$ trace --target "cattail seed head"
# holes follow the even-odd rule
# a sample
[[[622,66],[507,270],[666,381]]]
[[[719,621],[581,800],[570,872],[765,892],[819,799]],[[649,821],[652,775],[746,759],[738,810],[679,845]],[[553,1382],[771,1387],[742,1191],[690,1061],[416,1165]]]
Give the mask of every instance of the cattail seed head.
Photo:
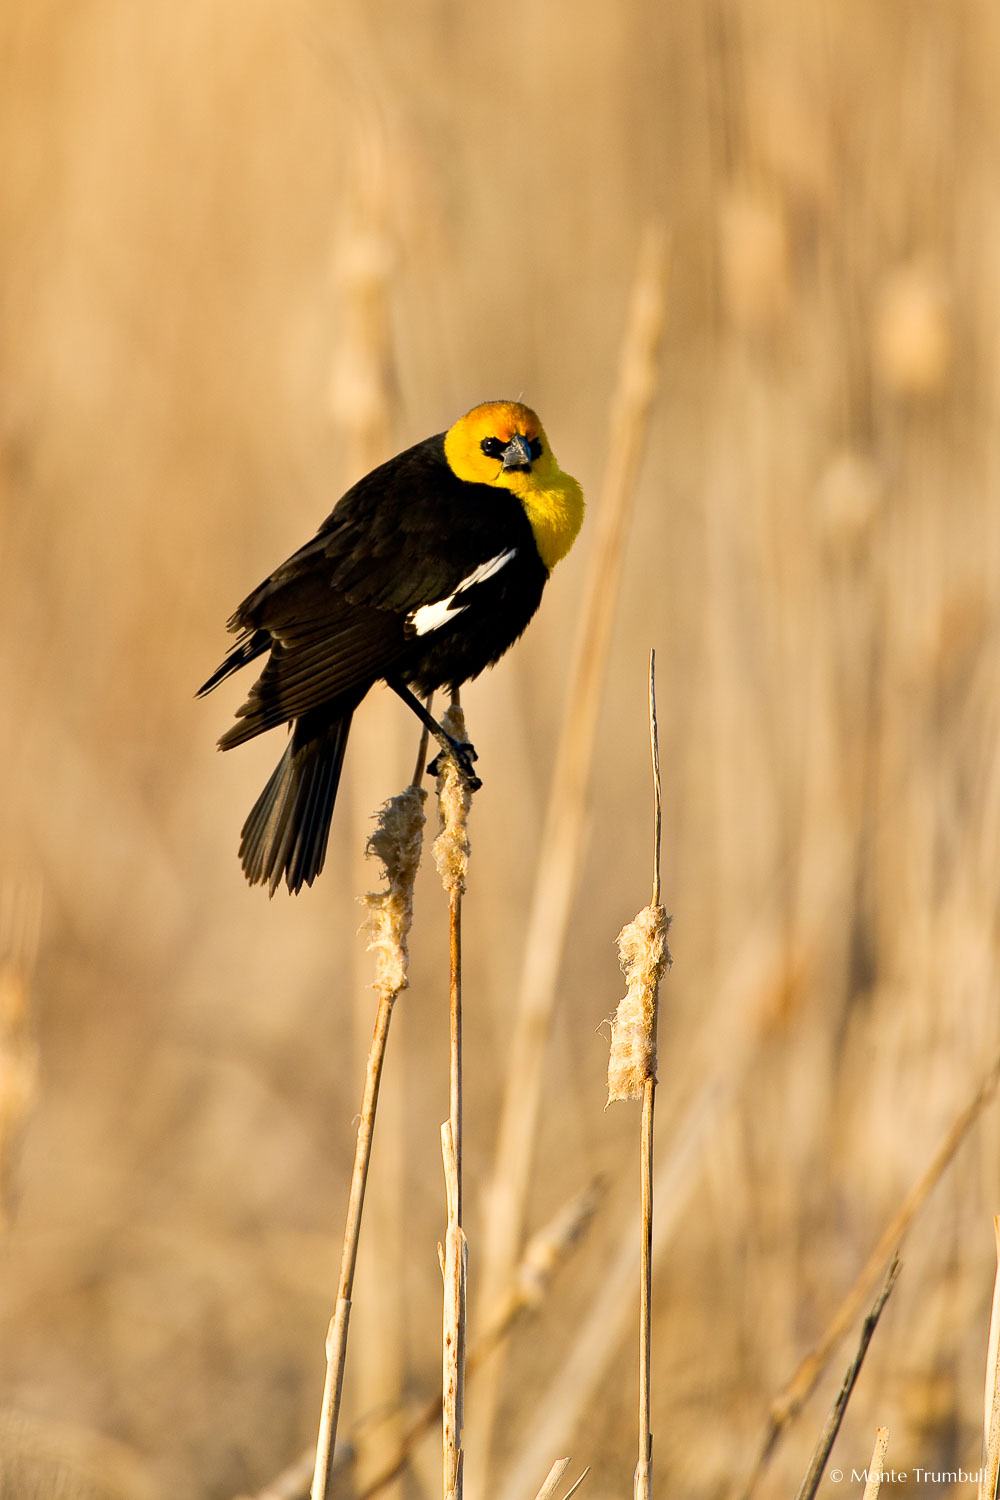
[[[620,1002],[611,1025],[612,1034],[608,1073],[608,1102],[639,1097],[647,1078],[656,1078],[656,1038],[659,982],[671,961],[666,938],[671,919],[661,906],[646,906],[618,935],[620,965],[627,981],[627,994]]]
[[[374,987],[381,995],[395,995],[407,986],[408,947],[407,942],[413,914],[413,889],[420,858],[425,817],[423,807],[427,794],[424,789],[411,786],[384,804],[377,817],[376,826],[367,843],[366,853],[381,860],[388,885],[385,890],[366,894],[361,900],[368,912],[366,924],[368,950],[376,953],[376,977]]]
[[[468,815],[471,804],[471,794],[467,782],[450,756],[442,755],[439,759],[439,773],[437,777],[438,800],[441,830],[433,845],[435,862],[445,890],[449,895],[464,893],[470,848],[468,836]],[[462,745],[467,741],[464,713],[459,705],[451,705],[440,721],[447,734]]]

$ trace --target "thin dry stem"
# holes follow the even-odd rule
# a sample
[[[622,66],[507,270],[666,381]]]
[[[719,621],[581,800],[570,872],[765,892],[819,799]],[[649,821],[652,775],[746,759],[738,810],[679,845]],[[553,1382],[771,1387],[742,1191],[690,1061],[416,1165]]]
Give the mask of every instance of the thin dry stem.
[[[868,1475],[862,1500],[876,1500],[879,1493],[889,1437],[889,1428],[881,1425],[877,1430],[876,1437],[868,1470]]]
[[[977,1500],[995,1500],[1000,1462],[1000,1364],[1000,1218],[994,1216],[993,1222],[997,1262],[990,1320],[984,1398],[984,1433],[983,1456]]]
[[[857,1352],[843,1379],[840,1389],[828,1415],[795,1500],[813,1500],[816,1493],[872,1337],[886,1302],[893,1288],[899,1269],[899,1260],[894,1258],[879,1294],[863,1324]]]
[[[535,1496],[535,1500],[550,1500],[555,1493],[560,1481],[570,1465],[571,1459],[568,1457],[554,1461],[542,1486]]]
[[[653,1229],[653,1136],[656,1082],[656,1037],[658,1018],[658,983],[665,962],[669,962],[665,939],[667,922],[662,925],[662,950],[652,989],[651,1019],[649,1029],[649,1063],[643,1084],[640,1150],[640,1203],[641,1225],[640,1251],[638,1438],[638,1455],[635,1479],[635,1500],[652,1500],[651,1360]],[[661,795],[655,689],[655,652],[651,650],[649,665],[649,719],[653,798],[653,868],[651,909],[660,913]]]
[[[810,1395],[826,1363],[836,1346],[854,1321],[871,1292],[884,1266],[900,1244],[914,1217],[944,1172],[981,1112],[994,1096],[1000,1076],[1000,1059],[999,1055],[974,1095],[959,1113],[927,1165],[887,1225],[850,1290],[838,1308],[819,1341],[801,1363],[790,1380],[772,1401],[768,1419],[754,1467],[743,1490],[741,1500],[747,1500],[768,1463],[782,1433],[795,1418]]]
[[[347,201],[340,216],[341,229],[334,254],[334,272],[341,291],[341,331],[332,365],[330,381],[330,410],[335,426],[345,434],[354,478],[365,474],[388,457],[396,382],[390,312],[391,283],[398,256],[393,227],[390,147],[381,114],[367,100],[361,105],[365,117],[359,122]]]
[[[434,856],[449,902],[450,1010],[450,1117],[441,1130],[448,1205],[448,1225],[444,1252],[443,1357],[443,1493],[446,1500],[460,1500],[463,1493],[463,1447],[466,1327],[466,1276],[467,1248],[463,1228],[463,1175],[461,898],[465,888],[469,857],[468,820],[472,793],[453,758],[442,755],[437,781],[441,831],[434,843]],[[456,691],[441,726],[460,744],[467,740],[464,717]]]
[[[347,483],[353,483],[390,457],[398,393],[391,322],[391,295],[398,260],[395,149],[378,106],[368,97],[358,103],[343,200],[338,206],[331,268],[340,298],[329,384],[329,410]],[[367,1190],[368,1252],[352,1290],[352,1318],[356,1333],[350,1376],[356,1401],[363,1408],[396,1408],[402,1385],[403,1312],[400,1269],[403,1263],[402,1188],[405,1172],[405,1134],[401,1099],[381,1097],[380,1171]],[[353,724],[352,777],[353,847],[358,850],[368,829],[371,806],[384,795],[402,727],[393,705],[378,697]],[[366,956],[356,948],[352,953],[355,1045],[359,1067],[364,1067],[370,1017]],[[369,1463],[369,1452],[360,1451],[356,1470],[363,1475]],[[373,919],[388,926],[388,910]],[[378,985],[392,984],[391,975],[383,974]],[[390,938],[385,959],[395,945]]]
[[[555,1493],[571,1462],[571,1458],[563,1458],[554,1462],[541,1488],[536,1495],[535,1500],[550,1500]],[[590,1471],[589,1465],[582,1473],[566,1494],[563,1500],[570,1500],[583,1483]]]
[[[661,897],[661,861],[662,805],[655,676],[655,650],[651,649],[650,653],[648,683],[648,703],[653,796],[653,864],[651,906],[659,906]]]
[[[713,1065],[681,1121],[667,1153],[655,1170],[654,1194],[661,1205],[654,1242],[654,1267],[684,1209],[708,1140],[734,1098],[762,1039],[772,1023],[775,995],[789,992],[788,956],[776,924],[762,923],[752,940],[738,956],[721,988],[721,999],[706,1023]],[[606,1374],[609,1363],[619,1349],[633,1315],[633,1294],[638,1268],[639,1217],[625,1224],[601,1285],[561,1367],[520,1446],[517,1460],[498,1488],[499,1500],[520,1500],[552,1450],[566,1443]],[[728,1046],[720,1053],[716,1038],[725,1032]]]
[[[659,355],[665,316],[668,257],[666,235],[659,225],[648,226],[641,245],[612,412],[608,458],[595,525],[596,536],[581,608],[564,720],[545,821],[519,987],[493,1173],[486,1199],[479,1311],[487,1316],[509,1284],[522,1236],[542,1088],[546,1044],[572,901],[579,876],[585,817],[585,802],[624,550],[651,408],[659,380]],[[477,1397],[475,1420],[477,1473],[472,1494],[483,1495],[503,1366],[499,1357],[484,1375]]]
[[[326,1344],[327,1365],[311,1492],[312,1500],[326,1500],[332,1474],[344,1376],[352,1293],[380,1083],[392,1011],[397,995],[406,984],[407,938],[412,916],[412,892],[419,861],[423,824],[424,789],[411,787],[382,807],[368,850],[382,861],[388,889],[365,898],[370,914],[370,947],[376,951],[378,1006],[367,1062],[350,1189],[335,1312],[329,1326]]]
[[[464,1415],[467,1245],[460,1221],[460,1187],[459,1166],[450,1119],[441,1126],[442,1149],[448,1208],[448,1223],[443,1260],[444,1277],[442,1366],[443,1372],[443,1500],[460,1500],[463,1493],[463,1463],[462,1434]]]
[[[641,1128],[640,1173],[641,1212],[640,1267],[638,1436],[639,1450],[635,1481],[635,1500],[649,1500],[652,1492],[651,1371],[651,1320],[653,1241],[653,1131],[656,1079],[651,1075],[644,1084]]]
[[[588,1229],[605,1190],[600,1177],[578,1192],[529,1240],[508,1292],[474,1345],[467,1351],[466,1378],[473,1376],[499,1342],[508,1337],[518,1320],[540,1308],[556,1274]],[[410,1420],[380,1474],[362,1487],[357,1500],[369,1500],[383,1491],[402,1471],[418,1443],[442,1418],[442,1392],[441,1387]],[[310,1449],[259,1492],[254,1500],[303,1500],[308,1497],[314,1462],[314,1449]],[[343,1445],[338,1450],[333,1474],[341,1470]]]

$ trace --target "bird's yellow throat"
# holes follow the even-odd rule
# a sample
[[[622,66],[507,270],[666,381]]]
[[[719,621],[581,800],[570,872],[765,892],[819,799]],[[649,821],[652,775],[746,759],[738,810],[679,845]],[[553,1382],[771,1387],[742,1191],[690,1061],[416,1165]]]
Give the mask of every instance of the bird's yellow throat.
[[[541,560],[549,572],[569,550],[580,529],[585,507],[582,489],[575,479],[561,470],[535,412],[517,402],[489,402],[475,408],[457,421],[445,436],[445,456],[453,472],[463,481],[508,489],[518,497],[529,520]],[[505,443],[517,435],[540,442],[542,450],[529,469],[504,469],[501,463],[481,451],[484,438],[494,437]]]

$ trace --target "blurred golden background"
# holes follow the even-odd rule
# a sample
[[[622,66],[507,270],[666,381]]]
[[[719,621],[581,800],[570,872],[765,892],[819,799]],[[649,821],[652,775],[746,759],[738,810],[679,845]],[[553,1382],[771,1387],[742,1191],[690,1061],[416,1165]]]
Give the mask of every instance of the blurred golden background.
[[[0,16],[0,677],[3,687],[0,1057],[0,1494],[218,1498],[257,1492],[314,1439],[372,996],[355,897],[377,880],[359,858],[372,810],[407,781],[417,742],[408,714],[379,689],[357,719],[326,872],[298,901],[246,888],[235,856],[240,825],[282,748],[279,734],[222,758],[214,750],[243,686],[192,699],[225,648],[224,620],[243,594],[311,533],[355,474],[493,396],[524,396],[592,502],[587,526],[517,651],[463,695],[482,770],[466,916],[467,1213],[473,1310],[483,1215],[539,841],[599,499],[622,334],[643,226],[659,218],[672,236],[669,320],[627,555],[589,788],[586,849],[558,986],[527,1221],[534,1230],[598,1172],[607,1188],[588,1236],[512,1344],[500,1395],[491,1497],[525,1452],[604,1281],[636,1199],[635,1107],[604,1109],[605,1028],[621,990],[613,938],[648,897],[650,808],[645,692],[648,648],[657,648],[664,795],[664,901],[674,917],[661,1032],[658,1153],[691,1144],[676,1198],[661,1198],[653,1386],[657,1486],[694,1497],[735,1495],[750,1469],[769,1401],[818,1337],[885,1225],[997,1052],[1000,858],[1000,339],[1000,10],[987,0],[797,0],[513,4],[204,0],[197,4],[34,0]],[[396,1007],[349,1361],[346,1422],[425,1398],[439,1376],[440,1124],[447,1112],[446,903],[426,867],[418,888],[411,987]],[[835,1454],[860,1470],[884,1421],[895,1468],[978,1468],[1000,1146],[996,1109],[987,1108],[915,1223]],[[595,1388],[548,1452],[591,1464],[589,1500],[631,1493],[636,1374],[631,1335],[585,1375]],[[756,1491],[769,1498],[795,1487],[851,1350],[844,1343]],[[435,1493],[433,1437],[395,1495]],[[720,1082],[693,1128],[703,1083]]]

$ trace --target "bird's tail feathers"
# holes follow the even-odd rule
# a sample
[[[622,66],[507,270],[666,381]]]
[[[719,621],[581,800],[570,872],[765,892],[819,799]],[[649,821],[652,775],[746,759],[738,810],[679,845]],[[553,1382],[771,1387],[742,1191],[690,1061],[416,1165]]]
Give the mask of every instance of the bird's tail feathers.
[[[196,697],[204,696],[231,674],[255,659],[272,645],[272,633],[266,629],[246,630],[210,678],[197,690]]]
[[[353,712],[354,704],[334,720],[325,715],[319,724],[311,713],[297,720],[285,751],[243,826],[239,854],[246,877],[251,884],[267,884],[272,897],[283,877],[290,892],[297,893],[304,884],[310,885],[323,868],[336,796]]]

